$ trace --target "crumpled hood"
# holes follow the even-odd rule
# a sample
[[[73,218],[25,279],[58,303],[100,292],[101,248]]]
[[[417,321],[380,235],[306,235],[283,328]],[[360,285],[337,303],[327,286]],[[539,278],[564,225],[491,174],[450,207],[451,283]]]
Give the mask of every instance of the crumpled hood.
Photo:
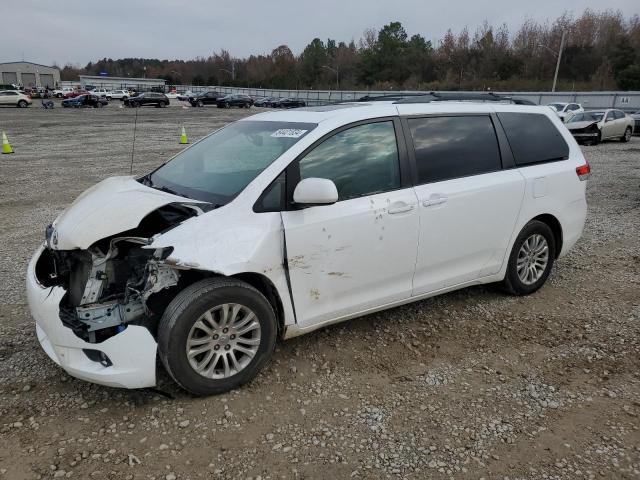
[[[106,179],[83,192],[54,222],[51,246],[59,250],[86,249],[98,240],[132,229],[139,225],[143,218],[154,210],[171,203],[191,204],[206,203],[196,200],[188,199],[148,187],[138,182],[131,176],[120,176]]]
[[[580,129],[585,128],[593,124],[597,124],[599,122],[595,121],[581,121],[579,122],[571,122],[567,124],[566,125],[569,130]]]

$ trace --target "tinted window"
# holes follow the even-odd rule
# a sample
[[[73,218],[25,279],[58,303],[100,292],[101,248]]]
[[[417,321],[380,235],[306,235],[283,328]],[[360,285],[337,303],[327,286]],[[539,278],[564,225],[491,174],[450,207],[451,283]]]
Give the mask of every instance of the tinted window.
[[[332,180],[336,185],[340,200],[344,200],[396,189],[400,187],[399,160],[394,126],[392,121],[387,121],[357,126],[337,133],[319,145],[299,161],[301,179],[316,177]]]
[[[501,169],[501,161],[498,144],[493,125],[490,116],[458,116],[454,117],[431,117],[408,120],[413,141],[419,182],[426,183],[496,171]]]
[[[616,119],[620,119],[624,118],[625,115],[624,114],[622,111],[617,110],[613,112],[615,113],[614,114]]]
[[[515,165],[524,165],[564,159],[568,158],[569,148],[561,134],[548,117],[542,114],[520,113],[510,113],[498,113],[497,115],[504,129],[514,156]]]

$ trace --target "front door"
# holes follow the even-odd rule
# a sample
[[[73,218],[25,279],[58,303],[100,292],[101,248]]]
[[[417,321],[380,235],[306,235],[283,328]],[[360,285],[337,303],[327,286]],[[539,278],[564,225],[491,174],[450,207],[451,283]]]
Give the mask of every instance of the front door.
[[[338,189],[339,199],[335,204],[282,212],[291,286],[298,325],[304,327],[363,311],[410,297],[418,243],[417,201],[414,190],[401,179],[400,165],[401,161],[396,135],[399,124],[396,119],[362,124],[343,129],[321,143],[289,167],[288,178],[297,176],[290,171],[299,172],[299,178],[324,178],[332,180]]]
[[[489,115],[443,116],[407,119],[407,124],[412,139],[418,178],[415,188],[419,202],[420,222],[420,236],[413,295],[419,295],[471,281],[481,277],[497,273],[502,265],[523,199],[525,182],[518,169],[502,170],[501,155],[492,120]]]

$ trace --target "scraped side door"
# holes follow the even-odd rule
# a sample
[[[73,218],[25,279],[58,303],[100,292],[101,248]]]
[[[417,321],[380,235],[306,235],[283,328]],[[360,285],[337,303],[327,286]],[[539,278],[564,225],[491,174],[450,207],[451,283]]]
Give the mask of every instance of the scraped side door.
[[[282,213],[286,244],[287,264],[298,325],[304,327],[352,314],[407,298],[411,295],[418,241],[417,197],[412,187],[406,183],[401,163],[406,161],[406,147],[398,142],[400,125],[397,118],[360,124],[341,129],[322,141],[290,166],[287,172],[288,179],[323,178],[332,180],[338,189],[339,199],[335,204],[288,210]]]

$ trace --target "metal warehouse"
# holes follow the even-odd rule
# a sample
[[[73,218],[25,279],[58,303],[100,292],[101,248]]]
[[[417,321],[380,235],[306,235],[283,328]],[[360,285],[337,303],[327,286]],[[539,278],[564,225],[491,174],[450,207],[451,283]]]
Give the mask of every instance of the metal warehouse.
[[[16,62],[0,63],[0,83],[5,84],[19,84],[25,87],[42,87],[55,88],[59,85],[60,79],[60,72],[58,68],[29,62]]]
[[[105,88],[109,90],[129,88],[131,87],[138,88],[142,88],[163,87],[165,84],[165,80],[161,79],[140,78],[122,77],[98,76],[80,75],[79,77],[81,86],[84,88],[90,86]]]

